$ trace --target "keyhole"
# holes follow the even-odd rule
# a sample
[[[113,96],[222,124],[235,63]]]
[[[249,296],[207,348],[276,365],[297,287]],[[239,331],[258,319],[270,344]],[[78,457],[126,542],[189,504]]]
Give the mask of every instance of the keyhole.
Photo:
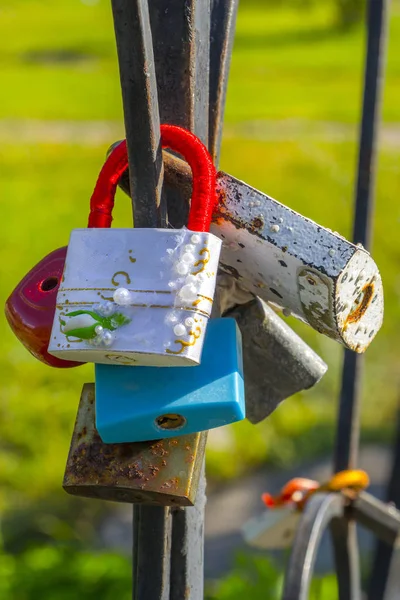
[[[42,281],[39,287],[41,291],[47,292],[52,290],[58,286],[59,281],[57,277],[53,276],[51,276]]]
[[[182,416],[178,414],[165,414],[156,418],[155,422],[158,427],[165,430],[173,430],[182,428],[186,423],[186,419]]]

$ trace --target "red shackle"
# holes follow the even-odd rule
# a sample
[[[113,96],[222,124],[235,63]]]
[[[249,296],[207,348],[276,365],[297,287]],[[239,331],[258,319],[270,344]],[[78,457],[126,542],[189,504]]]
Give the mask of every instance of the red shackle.
[[[161,128],[161,143],[163,148],[167,147],[182,155],[192,169],[193,181],[192,196],[187,229],[195,231],[209,231],[213,211],[217,200],[216,195],[216,171],[209,152],[202,142],[192,133],[178,126],[163,124]],[[117,145],[108,157],[100,173],[91,198],[88,227],[107,228],[111,226],[114,201],[118,181],[128,167],[128,158],[126,140]]]

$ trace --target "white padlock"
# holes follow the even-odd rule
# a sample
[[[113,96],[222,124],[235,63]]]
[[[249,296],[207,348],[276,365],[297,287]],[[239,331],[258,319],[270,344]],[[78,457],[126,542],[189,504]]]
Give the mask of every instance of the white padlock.
[[[383,320],[383,289],[381,277],[376,264],[370,255],[363,247],[351,243],[337,233],[321,226],[268,196],[227,174],[219,172],[217,182],[218,205],[214,213],[211,231],[223,240],[220,262],[221,269],[232,275],[242,288],[283,309],[285,315],[292,314],[307,323],[320,332],[338,341],[355,352],[364,352],[380,328]]]
[[[192,202],[187,229],[109,229],[116,186],[120,176],[128,166],[126,143],[122,142],[109,156],[101,172],[92,197],[88,229],[74,229],[70,238],[63,276],[57,297],[57,304],[48,353],[66,360],[112,364],[159,366],[189,366],[199,364],[208,320],[212,309],[221,244],[220,240],[208,231],[215,202],[215,169],[206,148],[193,134],[179,127],[161,125],[161,143],[184,155],[193,170],[193,187]]]

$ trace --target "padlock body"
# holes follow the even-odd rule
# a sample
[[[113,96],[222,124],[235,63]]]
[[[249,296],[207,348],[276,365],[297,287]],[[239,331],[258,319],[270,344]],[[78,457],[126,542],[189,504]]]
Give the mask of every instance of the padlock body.
[[[201,364],[193,369],[182,368],[164,369],[153,367],[134,367],[114,366],[98,364],[95,368],[96,406],[96,427],[102,440],[107,443],[115,443],[139,441],[170,437],[207,430],[240,420],[245,417],[245,407],[241,341],[241,335],[234,319],[211,319],[208,325]]]
[[[366,250],[348,241],[337,233],[325,228],[242,182],[224,173],[219,173],[217,189],[219,203],[214,213],[211,231],[223,240],[220,263],[221,269],[230,274],[245,288],[259,297],[284,309],[322,333],[338,341],[356,352],[364,352],[380,328],[383,320],[383,286],[377,265]]]
[[[6,318],[15,335],[34,357],[48,365],[61,368],[77,367],[80,363],[63,360],[48,353],[48,347],[55,313],[57,293],[62,277],[67,249],[65,246],[50,253],[31,269],[14,290],[6,302],[5,309]]]
[[[62,284],[58,290],[56,310],[49,348],[51,355],[65,359],[108,364],[159,366],[193,366],[200,362],[205,333],[212,307],[221,241],[212,234],[192,232],[188,230],[132,229],[76,229],[71,234]],[[115,301],[117,290],[125,292],[130,298]]]
[[[262,549],[269,549],[271,550],[287,548],[291,546],[300,520],[301,512],[297,509],[295,504],[291,504],[278,508],[273,508],[269,509],[260,515],[249,520],[243,527],[243,534],[246,541],[250,546]]]
[[[207,432],[154,441],[126,444],[104,444],[95,428],[95,393],[94,384],[90,383],[83,386],[64,477],[63,486],[66,492],[73,495],[116,502],[149,504],[165,506],[194,506],[199,481],[204,460]]]

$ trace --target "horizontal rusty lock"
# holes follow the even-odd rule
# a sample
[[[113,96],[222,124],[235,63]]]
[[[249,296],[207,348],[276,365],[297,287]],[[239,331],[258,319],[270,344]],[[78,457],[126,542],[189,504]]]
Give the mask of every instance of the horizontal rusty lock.
[[[103,443],[95,427],[95,385],[91,383],[83,386],[63,483],[63,487],[66,492],[73,495],[127,503],[136,503],[169,506],[194,506],[206,446],[207,432],[154,441],[118,444],[107,444]]]

